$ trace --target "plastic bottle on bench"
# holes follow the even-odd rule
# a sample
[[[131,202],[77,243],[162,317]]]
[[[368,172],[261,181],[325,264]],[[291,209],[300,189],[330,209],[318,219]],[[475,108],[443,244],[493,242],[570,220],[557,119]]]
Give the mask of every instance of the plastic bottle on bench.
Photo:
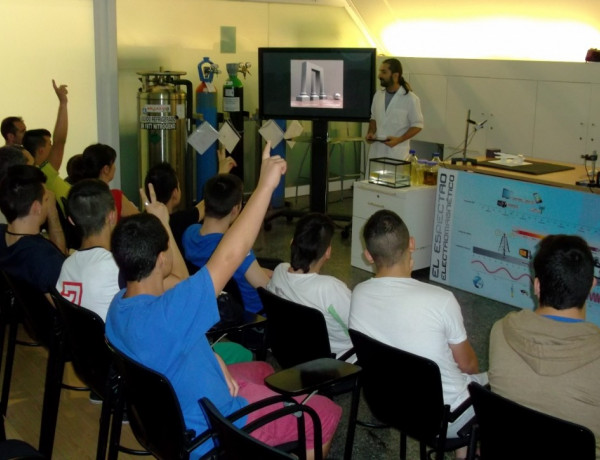
[[[410,175],[410,184],[414,186],[415,185],[419,185],[419,164],[417,156],[415,150],[411,149],[409,152],[409,156],[408,160],[411,164]]]

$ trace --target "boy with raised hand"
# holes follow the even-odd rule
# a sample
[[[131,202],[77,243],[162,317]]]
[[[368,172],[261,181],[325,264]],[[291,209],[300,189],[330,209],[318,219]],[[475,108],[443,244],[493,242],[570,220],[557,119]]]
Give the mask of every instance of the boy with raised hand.
[[[252,246],[259,231],[273,192],[286,170],[286,162],[278,156],[270,157],[270,143],[266,143],[259,182],[245,209],[226,234],[206,265],[194,275],[166,291],[163,283],[164,275],[169,272],[173,256],[178,250],[175,244],[170,244],[164,225],[152,215],[142,214],[121,219],[113,234],[112,246],[115,259],[127,282],[127,287],[116,296],[109,310],[106,325],[106,336],[114,346],[133,359],[165,375],[172,384],[179,400],[187,428],[200,433],[207,429],[207,422],[197,400],[206,396],[226,415],[253,402],[274,395],[264,384],[264,378],[273,372],[272,366],[263,362],[240,363],[228,366],[212,351],[205,335],[206,331],[219,320],[216,298]],[[253,436],[273,446],[296,439],[296,418],[288,415],[253,432]],[[323,428],[323,449],[327,452],[341,414],[341,408],[326,398],[315,395],[308,403],[318,412]],[[213,446],[211,440],[192,452],[191,458],[197,458]],[[265,413],[258,411],[239,421],[242,426]],[[307,441],[309,449],[313,449],[312,428],[307,429]],[[153,195],[146,201],[150,206],[156,202]]]
[[[182,239],[186,260],[198,268],[203,267],[212,255],[219,243],[239,216],[242,209],[243,187],[242,181],[234,174],[220,174],[209,179],[206,183],[204,189],[205,215],[203,223],[192,225],[186,229]],[[258,313],[264,308],[255,288],[266,287],[272,273],[261,267],[256,258],[254,252],[250,249],[244,259],[234,272],[233,277],[240,291],[245,310],[254,313]]]

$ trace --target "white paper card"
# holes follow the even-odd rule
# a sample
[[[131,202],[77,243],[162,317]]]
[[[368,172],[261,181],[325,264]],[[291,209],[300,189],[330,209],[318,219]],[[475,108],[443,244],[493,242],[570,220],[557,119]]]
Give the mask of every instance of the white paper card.
[[[266,142],[271,141],[271,148],[275,148],[284,138],[284,134],[282,130],[277,123],[272,120],[267,120],[258,131]]]
[[[213,128],[211,124],[205,121],[189,136],[187,141],[198,153],[202,155],[215,141],[219,139],[219,133]]]
[[[289,124],[285,133],[284,138],[287,139],[292,139],[296,137],[300,136],[304,129],[302,125],[299,121],[295,120],[294,120],[289,123]]]
[[[223,123],[219,131],[219,136],[218,138],[228,152],[231,153],[239,141],[241,137],[237,130],[234,127],[228,119],[225,123]]]

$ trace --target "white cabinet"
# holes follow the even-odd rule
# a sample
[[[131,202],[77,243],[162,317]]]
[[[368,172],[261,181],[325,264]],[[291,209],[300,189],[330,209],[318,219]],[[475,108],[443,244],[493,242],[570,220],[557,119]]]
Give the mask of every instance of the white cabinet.
[[[435,201],[436,187],[430,186],[417,186],[395,189],[368,183],[368,181],[354,182],[351,254],[351,266],[373,272],[373,268],[364,257],[364,241],[362,237],[363,226],[371,215],[380,209],[388,209],[398,214],[407,225],[410,235],[415,238],[416,249],[413,254],[414,265],[413,269],[416,270],[429,267],[431,258],[431,247],[433,232],[433,220]]]
[[[533,149],[532,156],[540,158],[576,163],[581,162],[581,155],[590,154],[595,150],[600,150],[600,85],[596,84],[561,82],[540,82],[538,88],[536,118],[534,135],[535,139]]]

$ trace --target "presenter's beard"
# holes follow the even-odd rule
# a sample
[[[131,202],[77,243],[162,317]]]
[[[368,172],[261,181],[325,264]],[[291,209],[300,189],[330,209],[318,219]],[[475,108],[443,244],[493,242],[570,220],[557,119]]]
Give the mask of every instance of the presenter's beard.
[[[380,85],[385,88],[392,86],[393,82],[393,81],[391,78],[386,80],[387,79],[381,78],[380,79]]]

